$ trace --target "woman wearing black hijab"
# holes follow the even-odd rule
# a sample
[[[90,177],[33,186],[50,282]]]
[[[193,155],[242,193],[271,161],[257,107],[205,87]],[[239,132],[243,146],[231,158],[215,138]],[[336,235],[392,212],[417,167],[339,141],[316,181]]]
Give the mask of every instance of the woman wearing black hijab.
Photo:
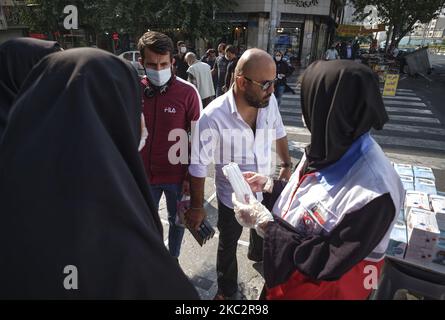
[[[254,173],[244,175],[254,191],[268,191],[266,202],[271,212],[255,200],[246,205],[233,200],[238,221],[246,227],[253,227],[264,236],[264,269],[268,299],[366,299],[377,284],[379,272],[382,266],[390,232],[404,200],[404,191],[400,179],[381,149],[369,133],[372,128],[380,130],[388,119],[379,89],[378,80],[370,69],[353,61],[318,61],[308,67],[303,76],[301,95],[303,116],[311,135],[311,141],[292,177],[286,186]]]
[[[31,38],[15,38],[7,41],[0,45],[0,139],[6,127],[9,113],[14,100],[27,76],[31,70],[44,56],[61,50],[60,46],[57,42],[40,40]]]
[[[160,219],[153,206],[138,149],[140,137],[140,89],[137,76],[131,65],[108,53],[95,49],[74,49],[47,56],[35,67],[26,80],[14,105],[0,150],[0,217],[0,298],[123,299],[198,299],[196,291],[164,246]]]

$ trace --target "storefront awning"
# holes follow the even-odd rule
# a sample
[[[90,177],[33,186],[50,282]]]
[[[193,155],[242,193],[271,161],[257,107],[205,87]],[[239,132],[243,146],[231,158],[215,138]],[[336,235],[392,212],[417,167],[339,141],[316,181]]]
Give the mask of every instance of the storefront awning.
[[[379,24],[376,28],[366,28],[365,26],[359,25],[339,25],[336,30],[337,31],[337,35],[342,36],[351,36],[366,35],[371,34],[375,32],[385,31],[385,27],[383,24]]]

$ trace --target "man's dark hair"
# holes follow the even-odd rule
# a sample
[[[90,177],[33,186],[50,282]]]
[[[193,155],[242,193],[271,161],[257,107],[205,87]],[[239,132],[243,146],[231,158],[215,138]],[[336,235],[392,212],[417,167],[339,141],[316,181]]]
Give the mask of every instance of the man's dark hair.
[[[142,60],[144,60],[145,47],[149,49],[149,50],[162,55],[169,53],[172,58],[172,53],[174,49],[173,43],[171,39],[166,35],[162,33],[153,31],[146,32],[139,40],[137,48],[140,52]]]
[[[225,52],[228,53],[228,52],[231,53],[235,55],[237,55],[237,51],[236,47],[232,46],[233,45],[230,45],[226,46]]]

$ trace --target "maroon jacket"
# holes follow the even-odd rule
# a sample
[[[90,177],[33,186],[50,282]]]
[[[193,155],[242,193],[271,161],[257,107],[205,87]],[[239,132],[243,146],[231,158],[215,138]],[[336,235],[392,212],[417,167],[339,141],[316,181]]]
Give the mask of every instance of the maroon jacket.
[[[171,164],[168,158],[168,153],[171,147],[176,144],[179,138],[174,141],[169,141],[168,138],[170,132],[175,129],[183,129],[190,133],[191,127],[191,122],[199,119],[201,108],[201,100],[198,92],[194,86],[180,78],[174,77],[168,87],[165,93],[156,92],[153,98],[147,98],[143,93],[143,112],[145,119],[147,129],[149,134],[145,146],[141,151],[142,158],[147,175],[150,184],[180,184],[184,180],[188,166],[187,164]],[[142,91],[146,88],[148,81],[147,77],[141,80]]]

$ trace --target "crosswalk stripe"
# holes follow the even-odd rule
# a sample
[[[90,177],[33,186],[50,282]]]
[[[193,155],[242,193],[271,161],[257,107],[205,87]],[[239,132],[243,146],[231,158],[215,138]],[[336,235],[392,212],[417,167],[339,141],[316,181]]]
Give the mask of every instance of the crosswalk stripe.
[[[392,101],[393,100],[400,100],[401,104],[405,102],[405,100],[414,101],[418,101],[416,102],[422,101],[422,99],[416,96],[409,96],[401,95],[398,95],[394,96],[383,96],[383,99]],[[292,95],[294,94],[285,94],[282,96],[282,100],[296,100],[296,99],[300,100],[300,95],[298,94]]]
[[[408,133],[425,134],[440,136],[445,136],[445,130],[440,128],[435,128],[418,126],[408,125],[396,124],[388,123],[384,125],[384,129],[380,132],[384,133],[388,131]],[[310,136],[310,132],[306,128],[302,127],[289,126],[285,126],[286,132],[289,134],[294,134],[306,136]]]
[[[445,142],[441,141],[415,138],[396,137],[379,135],[373,135],[374,139],[381,145],[398,146],[408,147],[411,148],[415,147],[419,147],[423,149],[429,149],[436,150],[445,151]]]
[[[412,89],[397,89],[397,91],[404,92],[411,92],[409,93],[414,92]]]
[[[405,100],[418,101],[422,101],[421,98],[417,97],[405,96],[399,96],[395,95],[397,96],[384,96],[383,99],[386,100],[386,99],[393,100]]]
[[[394,112],[416,114],[423,114],[432,115],[432,111],[425,109],[417,109],[409,108],[391,107],[386,107],[386,110],[389,112]]]
[[[389,115],[389,119],[391,120],[402,121],[414,122],[423,123],[429,123],[440,124],[440,122],[439,120],[435,118],[419,117],[409,116],[393,115]]]
[[[434,157],[414,155],[398,153],[389,152],[385,152],[389,159],[395,162],[400,163],[409,163],[409,164],[426,166],[436,170],[445,170],[445,162],[442,157]],[[305,142],[289,141],[289,150],[295,150],[300,152],[304,152],[304,148],[308,143]]]
[[[423,109],[405,108],[401,107],[386,107],[387,112],[390,113],[401,113],[408,114],[429,115],[433,115],[432,111],[431,110]],[[301,116],[302,113],[300,105],[293,105],[293,106],[289,108],[283,107],[284,106],[291,106],[286,104],[279,108],[281,114],[285,116],[284,114],[288,114],[297,115]]]
[[[400,163],[406,163],[414,165],[419,165],[429,167],[436,170],[445,170],[445,162],[443,157],[430,157],[428,156],[410,155],[398,153],[386,152],[385,153],[393,162]]]
[[[409,106],[422,107],[426,107],[426,104],[422,102],[418,102],[404,101],[397,101],[388,100],[384,101],[385,105],[400,105]]]
[[[376,141],[376,142],[383,146],[398,147],[410,147],[408,148],[418,147],[422,149],[436,150],[441,151],[445,151],[445,142],[434,140],[430,140],[415,138],[393,137],[381,135],[371,134]],[[305,148],[310,141],[310,137],[304,134],[299,136],[294,140],[290,140],[288,144],[289,144],[289,149],[292,150],[302,151],[302,148]]]
[[[383,132],[388,131],[392,131],[409,133],[424,134],[429,134],[434,135],[445,136],[445,130],[441,128],[435,128],[420,126],[410,125],[398,124],[388,123],[384,125]]]
[[[309,131],[305,128],[301,127],[289,126],[285,126],[285,131],[286,129],[287,134],[294,134],[298,135],[309,136],[311,135]]]
[[[396,91],[396,95],[399,96],[418,96],[414,93],[408,92],[404,92]],[[381,92],[383,95],[383,90]]]

